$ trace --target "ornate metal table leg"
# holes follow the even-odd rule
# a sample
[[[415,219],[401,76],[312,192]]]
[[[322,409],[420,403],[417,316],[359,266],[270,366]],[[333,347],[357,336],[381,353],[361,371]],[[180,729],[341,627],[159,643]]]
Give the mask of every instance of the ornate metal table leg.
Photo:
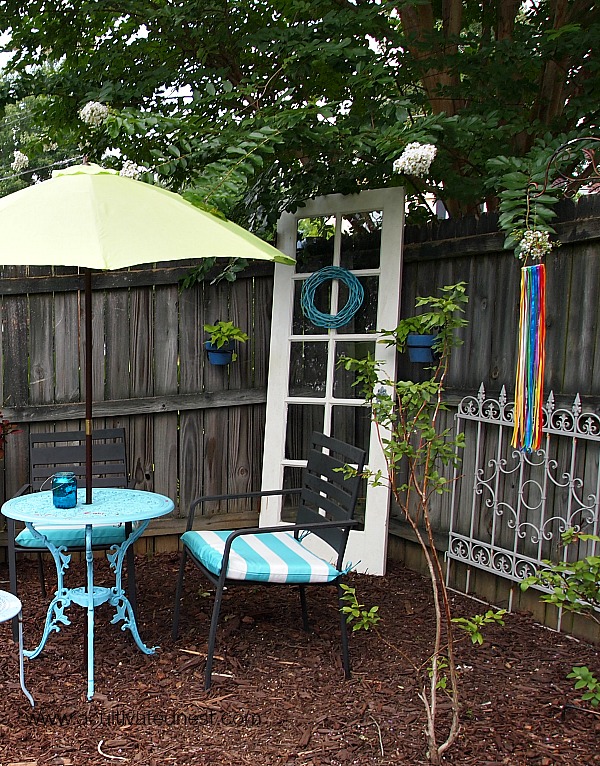
[[[87,657],[88,679],[87,684],[88,688],[87,697],[90,701],[94,694],[94,582],[93,561],[92,538],[92,525],[86,525],[85,532],[86,561],[87,575]]]
[[[139,635],[135,615],[131,604],[122,586],[122,568],[127,550],[141,536],[148,525],[150,520],[145,520],[133,528],[132,532],[122,544],[111,548],[112,553],[106,554],[111,566],[115,573],[115,583],[110,600],[111,605],[116,607],[116,612],[112,620],[111,625],[123,620],[122,630],[129,629],[138,647],[146,654],[153,654],[157,647],[149,647],[143,643]]]
[[[70,622],[64,611],[72,602],[68,591],[64,586],[64,572],[69,566],[71,556],[67,554],[64,546],[57,547],[41,533],[35,529],[30,522],[26,522],[26,526],[33,536],[46,546],[52,555],[55,562],[57,574],[57,588],[54,596],[48,608],[42,637],[38,645],[32,650],[24,650],[22,654],[32,659],[38,656],[42,651],[51,632],[57,632],[61,629],[59,623],[69,626]]]

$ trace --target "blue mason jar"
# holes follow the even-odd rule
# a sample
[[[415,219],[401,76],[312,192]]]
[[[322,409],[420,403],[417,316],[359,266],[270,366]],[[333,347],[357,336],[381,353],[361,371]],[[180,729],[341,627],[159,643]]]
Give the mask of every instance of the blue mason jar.
[[[67,509],[74,508],[77,502],[77,482],[74,472],[59,472],[53,475],[52,480],[53,505],[57,508]]]

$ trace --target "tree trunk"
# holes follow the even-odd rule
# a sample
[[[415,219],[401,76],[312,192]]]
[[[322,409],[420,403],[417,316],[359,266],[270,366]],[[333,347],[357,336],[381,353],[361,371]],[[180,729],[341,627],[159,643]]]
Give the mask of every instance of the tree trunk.
[[[577,75],[570,72],[572,60],[568,54],[547,61],[540,77],[539,95],[533,112],[532,117],[549,126],[562,115],[570,92],[577,89],[577,84],[573,82],[568,83],[569,75],[572,81],[577,78],[582,79],[587,76],[584,70]],[[597,16],[599,12],[598,4],[591,0],[578,0],[572,3],[567,0],[553,0],[550,4],[552,16],[552,31],[558,31],[570,24],[579,24],[582,18],[590,19],[590,15]]]
[[[449,116],[455,115],[464,105],[464,101],[454,98],[450,92],[460,84],[459,76],[449,68],[438,69],[426,66],[433,53],[447,55],[457,52],[456,37],[460,34],[462,19],[462,2],[458,0],[443,0],[443,44],[437,44],[433,10],[431,2],[405,6],[398,10],[409,49],[417,64],[418,72],[432,110],[436,114],[445,113]]]
[[[505,40],[512,41],[516,16],[521,4],[520,0],[504,0],[497,3],[497,13],[496,36],[496,41]]]

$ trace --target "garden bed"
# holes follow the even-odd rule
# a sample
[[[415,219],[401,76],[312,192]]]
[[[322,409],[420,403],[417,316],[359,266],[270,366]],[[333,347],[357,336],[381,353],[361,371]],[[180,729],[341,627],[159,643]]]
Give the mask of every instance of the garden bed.
[[[72,624],[51,636],[40,658],[26,662],[26,681],[37,702],[32,710],[18,686],[16,645],[12,642],[9,623],[0,624],[0,766],[74,766],[128,763],[149,766],[223,764],[323,766],[425,764],[422,709],[412,665],[426,666],[432,629],[428,580],[394,563],[385,578],[352,576],[361,603],[381,606],[380,635],[361,632],[350,636],[353,679],[343,680],[334,590],[314,588],[309,594],[309,608],[316,630],[310,634],[303,633],[296,592],[285,588],[232,589],[225,595],[212,690],[205,692],[203,675],[211,600],[206,581],[192,567],[187,575],[179,641],[173,643],[170,633],[178,555],[162,553],[150,559],[138,558],[139,628],[143,641],[161,647],[153,657],[138,651],[129,634],[110,624],[111,609],[105,605],[96,610],[96,696],[86,702],[85,612],[75,607],[71,610]],[[571,707],[578,699],[566,675],[574,664],[584,664],[600,674],[599,649],[535,625],[528,615],[516,614],[507,617],[506,626],[488,629],[484,646],[476,648],[463,639],[458,648],[461,684],[462,725],[459,738],[445,761],[462,766],[546,766],[599,763],[600,717]],[[35,562],[19,562],[26,646],[39,638],[47,602],[40,597]],[[482,606],[458,595],[455,599],[455,616],[468,616],[482,610]],[[68,581],[85,577],[82,563],[69,569]],[[1,588],[7,589],[7,568],[0,565]],[[98,581],[107,565],[101,562]]]

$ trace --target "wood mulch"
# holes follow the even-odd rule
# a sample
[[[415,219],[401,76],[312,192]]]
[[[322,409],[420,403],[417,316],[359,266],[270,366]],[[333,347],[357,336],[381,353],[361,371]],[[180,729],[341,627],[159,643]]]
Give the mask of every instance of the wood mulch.
[[[284,588],[250,588],[229,590],[224,601],[212,690],[203,690],[204,655],[212,600],[205,581],[193,567],[187,574],[180,637],[175,643],[170,634],[178,555],[162,553],[150,559],[138,558],[139,628],[143,641],[160,647],[152,657],[139,652],[129,633],[110,623],[112,609],[105,605],[96,610],[96,695],[91,702],[86,701],[85,613],[75,606],[69,612],[73,622],[51,636],[40,658],[26,661],[26,681],[37,702],[32,710],[18,687],[17,652],[8,623],[0,624],[0,766],[89,766],[131,764],[150,766],[234,765],[363,766],[427,763],[422,729],[424,717],[412,665],[425,666],[430,653],[431,613],[427,580],[394,562],[385,577],[352,576],[361,603],[381,606],[380,635],[362,632],[350,635],[353,679],[344,681],[339,656],[338,623],[333,589],[313,589],[308,595],[315,631],[303,633],[296,591]],[[574,664],[585,664],[600,675],[599,649],[536,625],[527,614],[512,614],[504,626],[490,629],[481,648],[463,640],[459,645],[462,721],[460,736],[444,762],[464,766],[552,766],[560,764],[600,764],[600,717],[576,708],[578,696],[566,676]],[[34,562],[19,562],[26,646],[39,638],[47,601],[41,599]],[[481,605],[456,596],[455,615],[469,616],[482,610]],[[68,582],[83,581],[84,565],[72,563]],[[98,561],[97,581],[109,575],[105,561]],[[0,588],[8,589],[6,565],[0,565]]]

